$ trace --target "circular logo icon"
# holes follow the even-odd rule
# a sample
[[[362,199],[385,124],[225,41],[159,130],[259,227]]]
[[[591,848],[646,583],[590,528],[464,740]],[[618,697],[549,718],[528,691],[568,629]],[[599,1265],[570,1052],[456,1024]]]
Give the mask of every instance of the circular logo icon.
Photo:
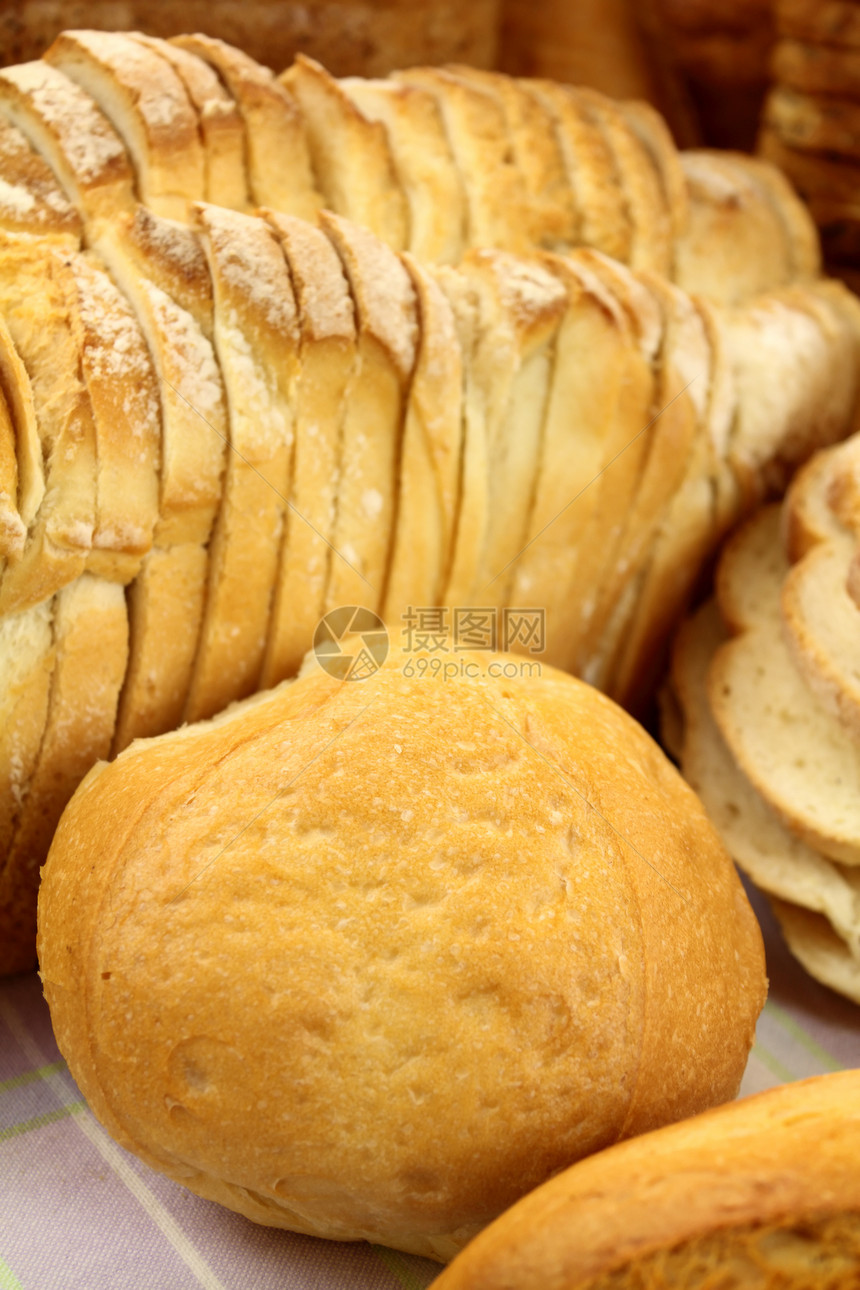
[[[319,665],[331,676],[342,681],[360,681],[374,675],[384,663],[389,651],[389,638],[384,623],[375,612],[359,606],[344,606],[332,610],[319,621],[314,634],[313,649]]]

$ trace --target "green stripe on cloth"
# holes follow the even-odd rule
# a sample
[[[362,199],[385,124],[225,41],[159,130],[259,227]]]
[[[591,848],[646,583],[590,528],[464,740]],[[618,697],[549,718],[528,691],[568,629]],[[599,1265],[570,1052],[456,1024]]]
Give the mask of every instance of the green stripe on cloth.
[[[66,1062],[59,1060],[0,1082],[0,1094],[6,1091],[21,1087],[29,1083],[46,1078],[49,1074],[61,1071],[66,1069]]]
[[[3,1259],[0,1256],[0,1290],[24,1290],[23,1286]]]
[[[408,1266],[403,1259],[397,1252],[386,1247],[373,1244],[372,1248],[379,1259],[396,1278],[405,1290],[425,1290],[429,1283]],[[431,1275],[435,1280],[435,1273]]]
[[[829,1071],[839,1071],[846,1068],[834,1058],[819,1044],[783,1009],[778,1005],[768,1001],[766,1005],[766,1011],[776,1020],[783,1030],[800,1044],[811,1055]]]
[[[86,1108],[86,1103],[83,1099],[40,1115],[16,1125],[0,1130],[0,1142],[55,1122],[69,1115],[76,1115]]]
[[[759,1062],[781,1081],[785,1083],[793,1081],[796,1077],[786,1066],[757,1040],[753,1047],[752,1052]]]

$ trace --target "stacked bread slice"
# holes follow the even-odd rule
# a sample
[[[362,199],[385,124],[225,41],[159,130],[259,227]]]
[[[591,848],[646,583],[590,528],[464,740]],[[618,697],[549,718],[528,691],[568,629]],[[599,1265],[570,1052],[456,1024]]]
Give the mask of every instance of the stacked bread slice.
[[[396,251],[409,250],[420,260],[455,264],[469,248],[567,251],[582,244],[674,278],[682,287],[726,303],[815,275],[820,267],[810,217],[778,173],[746,157],[677,151],[660,116],[644,103],[616,103],[599,93],[460,67],[411,69],[382,80],[336,79],[310,59],[300,57],[279,79],[242,53],[215,39],[194,35],[165,42],[129,33],[75,31],[62,34],[41,60],[0,71],[1,226],[76,231],[69,203],[89,222],[130,207],[135,195],[158,215],[187,220],[192,202],[203,200],[242,211],[264,206],[311,220],[321,205],[367,227]],[[46,160],[58,183],[53,188],[41,162],[30,157],[27,142]]]
[[[37,872],[63,803],[94,761],[296,674],[322,614],[349,604],[381,614],[396,633],[409,609],[489,612],[544,611],[544,660],[584,674],[633,707],[647,697],[668,633],[711,550],[730,524],[816,448],[846,434],[852,414],[859,326],[850,293],[814,277],[815,246],[796,201],[762,165],[695,164],[721,181],[699,201],[658,117],[643,107],[458,69],[410,72],[382,82],[337,81],[303,61],[280,83],[238,51],[199,36],[172,43],[78,31],[60,38],[43,62],[0,71],[0,532],[0,785],[2,968],[31,963]],[[716,303],[693,296],[665,275],[683,260],[702,277],[715,246],[751,226],[737,279],[715,284]],[[779,249],[764,272],[754,255],[756,237]],[[769,292],[735,304],[753,285]]]
[[[860,608],[849,592],[849,575],[860,534],[860,437],[814,456],[795,479],[783,508],[772,504],[758,512],[729,541],[719,564],[716,602],[708,602],[681,629],[674,648],[669,699],[680,722],[674,740],[684,773],[699,793],[737,863],[769,894],[791,949],[814,977],[860,1002],[860,672]]]
[[[860,11],[850,0],[837,0],[821,6],[813,0],[782,0],[775,6],[779,38],[773,54],[771,89],[764,107],[759,144],[761,154],[781,167],[807,200],[821,233],[825,256],[835,272],[855,274],[860,267],[860,41]]]

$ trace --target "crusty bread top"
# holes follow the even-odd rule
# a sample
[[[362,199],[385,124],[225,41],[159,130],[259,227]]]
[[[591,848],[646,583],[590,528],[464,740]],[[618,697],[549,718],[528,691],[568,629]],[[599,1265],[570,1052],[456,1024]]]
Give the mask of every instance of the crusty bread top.
[[[465,673],[449,682],[407,677],[401,653],[363,683],[335,682],[318,668],[226,718],[134,747],[87,777],[64,815],[47,863],[41,898],[40,962],[58,1041],[94,1111],[120,1141],[188,1186],[265,1222],[344,1239],[364,1237],[444,1258],[516,1197],[587,1151],[734,1096],[765,992],[761,936],[732,867],[696,799],[645,733],[608,699],[550,668],[539,678],[493,678],[504,657],[467,652]]]
[[[823,1264],[815,1237],[815,1221],[860,1213],[860,1179],[856,1166],[860,1118],[860,1071],[846,1071],[784,1085],[616,1147],[583,1161],[524,1199],[478,1238],[434,1284],[436,1290],[585,1290],[595,1284],[617,1287],[704,1284],[698,1280],[645,1279],[646,1268],[636,1269],[657,1252],[678,1252],[703,1237],[725,1235],[725,1263],[741,1250],[747,1229],[802,1229],[806,1251],[789,1249],[769,1267],[765,1257],[756,1266],[756,1284],[765,1287],[849,1284],[840,1280],[819,1281],[816,1272]],[[842,1267],[851,1280],[860,1236],[855,1227],[855,1259]],[[617,1279],[603,1280],[617,1269]]]

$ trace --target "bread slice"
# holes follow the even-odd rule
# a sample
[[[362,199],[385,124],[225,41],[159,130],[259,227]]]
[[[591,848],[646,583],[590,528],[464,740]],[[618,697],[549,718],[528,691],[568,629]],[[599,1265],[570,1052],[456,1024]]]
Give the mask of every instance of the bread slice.
[[[418,306],[419,322],[417,355],[408,397],[400,457],[399,490],[396,500],[391,560],[383,605],[383,619],[393,623],[409,606],[435,606],[440,604],[454,555],[454,519],[459,507],[458,489],[461,458],[463,359],[452,306],[430,273],[410,256],[402,259],[413,282]]]
[[[96,437],[91,403],[81,374],[82,360],[79,336],[75,323],[76,295],[73,276],[65,258],[49,245],[26,241],[0,245],[0,308],[21,363],[16,375],[24,381],[15,422],[22,425],[22,443],[29,445],[22,457],[34,464],[36,438],[45,467],[45,487],[38,510],[29,523],[26,543],[20,558],[6,564],[0,584],[0,613],[16,612],[45,600],[82,573],[91,548],[96,516]],[[26,422],[35,414],[35,429]]]
[[[738,395],[738,410],[729,445],[729,459],[737,474],[758,476],[763,486],[784,487],[793,469],[816,448],[825,446],[844,434],[853,407],[856,381],[853,337],[832,309],[810,289],[797,287],[773,293],[725,316],[724,337]]]
[[[838,98],[857,99],[860,89],[860,50],[849,47],[840,48],[808,41],[785,37],[777,41],[772,54],[771,72],[773,82],[812,95],[831,95]]]
[[[24,232],[67,239],[72,246],[79,246],[82,228],[80,214],[71,204],[47,163],[31,146],[22,132],[4,117],[0,117],[0,222],[0,228],[15,233]]]
[[[420,87],[389,80],[355,78],[341,79],[340,86],[366,119],[383,124],[387,134],[391,159],[408,207],[408,249],[421,263],[458,264],[464,252],[466,235],[466,196],[463,182],[456,166],[439,107],[433,95]]]
[[[393,252],[370,233],[327,211],[321,215],[321,226],[340,257],[356,309],[358,359],[346,393],[340,469],[332,543],[333,551],[325,602],[327,610],[348,604],[375,610],[381,605],[389,562],[401,436],[411,376],[417,354],[418,326],[415,292],[409,274]]]
[[[837,933],[825,917],[785,901],[772,898],[770,902],[790,950],[810,975],[820,982],[855,1002],[860,1004],[860,959]]]
[[[48,701],[54,664],[53,622],[53,601],[49,599],[28,610],[0,617],[0,784],[0,855],[4,856],[0,874],[0,888],[5,898],[0,904],[0,971],[6,973],[29,969],[33,966],[34,946],[29,891],[21,904],[6,877],[6,861],[31,778],[36,765],[47,719]]]
[[[215,305],[215,348],[224,383],[228,414],[229,442],[221,503],[210,546],[206,606],[185,717],[194,722],[213,715],[234,700],[245,698],[258,687],[278,569],[278,558],[290,488],[293,442],[292,389],[297,376],[299,340],[296,306],[290,276],[280,247],[267,221],[212,206],[199,206],[196,212],[212,275]]]
[[[16,428],[0,382],[0,567],[7,557],[18,557],[23,553],[27,530],[18,508],[18,466],[16,452]]]
[[[331,561],[337,558],[332,547],[335,521],[345,395],[356,362],[356,331],[353,302],[341,262],[328,237],[308,223],[270,211],[265,213],[282,246],[297,303],[300,334],[299,368],[292,398],[294,457],[275,591],[260,682],[265,688],[297,673],[323,611]]]
[[[777,85],[772,87],[765,102],[763,120],[781,139],[786,146],[802,150],[860,159],[860,139],[857,134],[860,123],[860,105],[844,100],[809,95],[785,86]]]
[[[14,499],[16,512],[26,535],[27,529],[33,524],[42,502],[45,490],[45,464],[43,460],[41,441],[29,377],[5,323],[0,315],[0,386],[9,420],[12,438],[11,447],[15,459],[8,464],[8,486],[11,490],[13,476],[15,489],[10,501]],[[10,517],[11,535],[20,535],[14,517]],[[21,554],[23,549],[15,537],[15,554]]]
[[[667,275],[671,272],[673,261],[672,232],[668,209],[657,173],[648,152],[621,109],[613,100],[593,89],[579,87],[570,91],[575,95],[587,119],[600,129],[614,158],[617,178],[629,216],[631,229],[629,264],[633,269],[648,269]]]
[[[854,444],[852,439],[843,444],[838,444],[814,454],[800,469],[791,481],[784,504],[782,521],[784,545],[789,562],[795,563],[803,558],[813,547],[831,540],[839,541],[842,534],[842,525],[831,508],[830,497],[833,481],[845,456],[847,444]]]
[[[314,219],[322,201],[313,175],[304,126],[295,101],[270,71],[239,50],[214,37],[197,34],[173,37],[170,42],[198,57],[211,66],[235,101],[245,126],[247,187],[252,206],[266,206],[310,220]]]
[[[101,226],[96,247],[132,306],[149,347],[161,396],[162,451],[159,484],[159,515],[153,536],[154,544],[129,591],[130,648],[128,669],[119,704],[114,753],[125,747],[135,738],[164,733],[181,723],[188,694],[202,619],[207,572],[207,546],[220,502],[228,434],[222,379],[213,348],[198,320],[211,327],[212,297],[208,272],[200,273],[200,249],[191,230],[167,223],[128,219]],[[196,310],[192,313],[146,275],[147,264],[166,286],[185,276],[185,302]]]
[[[653,412],[641,435],[642,455],[639,477],[613,548],[607,551],[598,597],[581,650],[579,666],[584,677],[601,688],[606,686],[620,644],[621,606],[627,603],[625,588],[638,579],[647,562],[662,519],[681,485],[697,435],[704,432],[711,390],[712,351],[702,318],[692,301],[663,278],[643,274],[640,279],[660,308],[661,326],[659,353],[653,356],[655,383]]]
[[[688,181],[690,200],[690,218],[687,233],[676,248],[676,282],[689,293],[703,295],[712,302],[731,305],[790,282],[793,272],[784,224],[766,196],[743,169],[723,154],[702,150],[681,153],[681,161]]]
[[[77,255],[70,263],[76,298],[73,320],[78,334],[82,373],[93,411],[96,443],[96,521],[86,567],[90,573],[124,583],[131,581],[138,571],[143,555],[150,549],[158,512],[158,478],[161,444],[160,403],[155,373],[148,349],[131,307],[96,259]]]
[[[507,120],[497,99],[477,84],[448,70],[428,67],[412,69],[394,74],[398,83],[415,86],[431,94],[439,107],[455,163],[467,198],[466,242],[469,247],[491,247],[514,251],[528,251],[530,247],[529,203],[524,180],[516,165]]]
[[[860,610],[848,593],[847,580],[854,543],[849,540],[819,545],[789,571],[782,588],[781,605],[786,639],[794,664],[819,699],[856,739],[860,742],[860,669],[858,665],[858,646],[860,642]]]
[[[99,254],[113,265],[117,278],[128,282],[132,295],[138,278],[142,277],[156,286],[191,316],[210,344],[214,334],[214,316],[212,284],[207,261],[196,228],[158,217],[139,203],[132,211],[118,215],[108,229],[99,229],[96,238]]]
[[[672,261],[670,276],[675,278],[675,247],[687,234],[690,216],[690,199],[687,181],[679,152],[665,119],[650,103],[639,100],[625,100],[617,105],[628,123],[646,149],[659,179],[670,222],[672,249]]]
[[[824,153],[811,152],[790,146],[771,128],[765,125],[759,133],[758,146],[759,154],[783,171],[803,198],[810,202],[821,200],[851,204],[855,203],[860,177],[860,165],[849,158],[834,157]]]
[[[546,104],[515,77],[459,65],[450,68],[460,77],[473,81],[497,100],[505,116],[515,163],[524,181],[530,208],[530,240],[535,247],[562,253],[575,246],[578,219],[561,145],[555,130],[553,116]]]
[[[782,634],[779,593],[788,570],[779,537],[779,507],[765,507],[728,542],[719,565],[717,591],[722,616],[737,635],[717,652],[709,671],[708,694],[715,719],[740,769],[793,831],[815,849],[845,864],[860,864],[857,785],[860,781],[860,746],[816,699],[795,668]]]
[[[461,403],[461,450],[459,466],[457,507],[454,518],[453,552],[441,600],[444,606],[467,607],[474,604],[479,565],[482,558],[488,517],[489,465],[486,393],[481,378],[481,366],[476,357],[481,343],[480,303],[477,291],[468,277],[444,265],[434,269],[434,278],[451,306],[459,347],[463,357]]]
[[[134,165],[140,199],[156,213],[181,220],[187,218],[188,204],[205,196],[204,160],[196,113],[181,79],[167,61],[121,32],[82,31],[62,31],[45,54],[45,61],[65,74],[95,101],[123,140]]]
[[[807,0],[780,0],[779,29],[781,34],[839,49],[860,49],[860,16],[852,0],[823,0],[814,4]]]
[[[479,302],[479,338],[472,355],[475,379],[483,386],[488,473],[486,525],[481,556],[476,570],[475,605],[506,607],[514,575],[513,564],[527,538],[554,362],[555,339],[567,306],[567,290],[549,269],[536,260],[519,259],[502,252],[478,251],[468,254],[459,270],[470,280]],[[464,493],[461,506],[468,507],[469,497]]]
[[[207,201],[229,208],[242,211],[247,209],[249,202],[245,164],[245,126],[236,102],[226,90],[212,67],[188,51],[166,41],[134,32],[129,36],[168,61],[180,79],[196,112],[203,153],[204,175],[204,194]]]
[[[699,795],[711,819],[735,861],[756,884],[771,895],[825,915],[843,939],[860,955],[860,870],[829,861],[789,831],[737,767],[710,712],[707,695],[707,676],[712,656],[728,637],[715,602],[711,599],[681,626],[673,647],[671,683],[682,713],[682,738],[679,760],[684,776]]]
[[[627,322],[627,343],[624,362],[616,388],[616,403],[604,444],[604,455],[590,489],[595,496],[589,523],[581,534],[576,564],[576,611],[569,644],[568,667],[574,672],[580,671],[593,646],[593,634],[599,634],[603,619],[598,610],[606,582],[614,576],[629,512],[633,506],[656,425],[654,400],[655,390],[653,366],[661,336],[661,314],[653,297],[628,269],[594,252],[584,251],[581,258],[618,302]]]
[[[535,97],[552,119],[554,133],[561,150],[578,217],[575,235],[577,244],[595,248],[625,263],[629,260],[632,242],[632,225],[624,201],[611,152],[602,131],[590,121],[583,107],[566,88],[545,80],[525,80],[520,83],[528,93]]]
[[[128,624],[124,590],[114,582],[85,574],[53,598],[53,666],[45,725],[37,756],[32,766],[0,879],[0,919],[13,925],[10,939],[19,957],[11,970],[32,967],[35,960],[36,899],[40,868],[45,860],[60,815],[77,786],[95,762],[108,756],[113,736],[117,701],[127,662]]]
[[[92,98],[58,69],[41,60],[0,69],[0,114],[19,129],[48,165],[73,206],[86,217],[113,217],[133,205],[135,178],[132,164],[122,139]]]
[[[575,629],[579,619],[578,559],[596,505],[598,492],[594,484],[607,457],[606,448],[616,412],[619,386],[632,343],[629,323],[614,294],[608,291],[591,267],[581,251],[566,258],[552,257],[544,261],[566,290],[566,310],[556,338],[555,356],[529,528],[514,563],[509,602],[517,606],[545,606],[547,661],[559,667],[567,663],[576,645]]]
[[[119,701],[111,756],[117,755],[136,739],[163,734],[178,727],[183,720],[199,638],[204,606],[208,564],[206,547],[200,542],[183,542],[166,548],[154,547],[144,558],[140,572],[128,589],[129,653],[127,669]]]
[[[162,548],[189,542],[207,543],[220,501],[227,437],[221,378],[212,347],[196,317],[169,294],[178,261],[189,266],[190,291],[199,313],[211,315],[211,283],[199,274],[197,258],[189,255],[189,230],[162,221],[157,236],[148,240],[139,236],[141,224],[128,218],[101,226],[94,246],[133,308],[152,356],[161,396],[162,446],[158,520],[153,540]],[[163,286],[152,280],[160,276]]]
[[[408,205],[396,171],[385,125],[364,114],[337,80],[317,62],[300,54],[280,80],[294,96],[301,112],[310,148],[312,164],[327,208],[367,228],[395,251],[405,249],[409,244]]]

